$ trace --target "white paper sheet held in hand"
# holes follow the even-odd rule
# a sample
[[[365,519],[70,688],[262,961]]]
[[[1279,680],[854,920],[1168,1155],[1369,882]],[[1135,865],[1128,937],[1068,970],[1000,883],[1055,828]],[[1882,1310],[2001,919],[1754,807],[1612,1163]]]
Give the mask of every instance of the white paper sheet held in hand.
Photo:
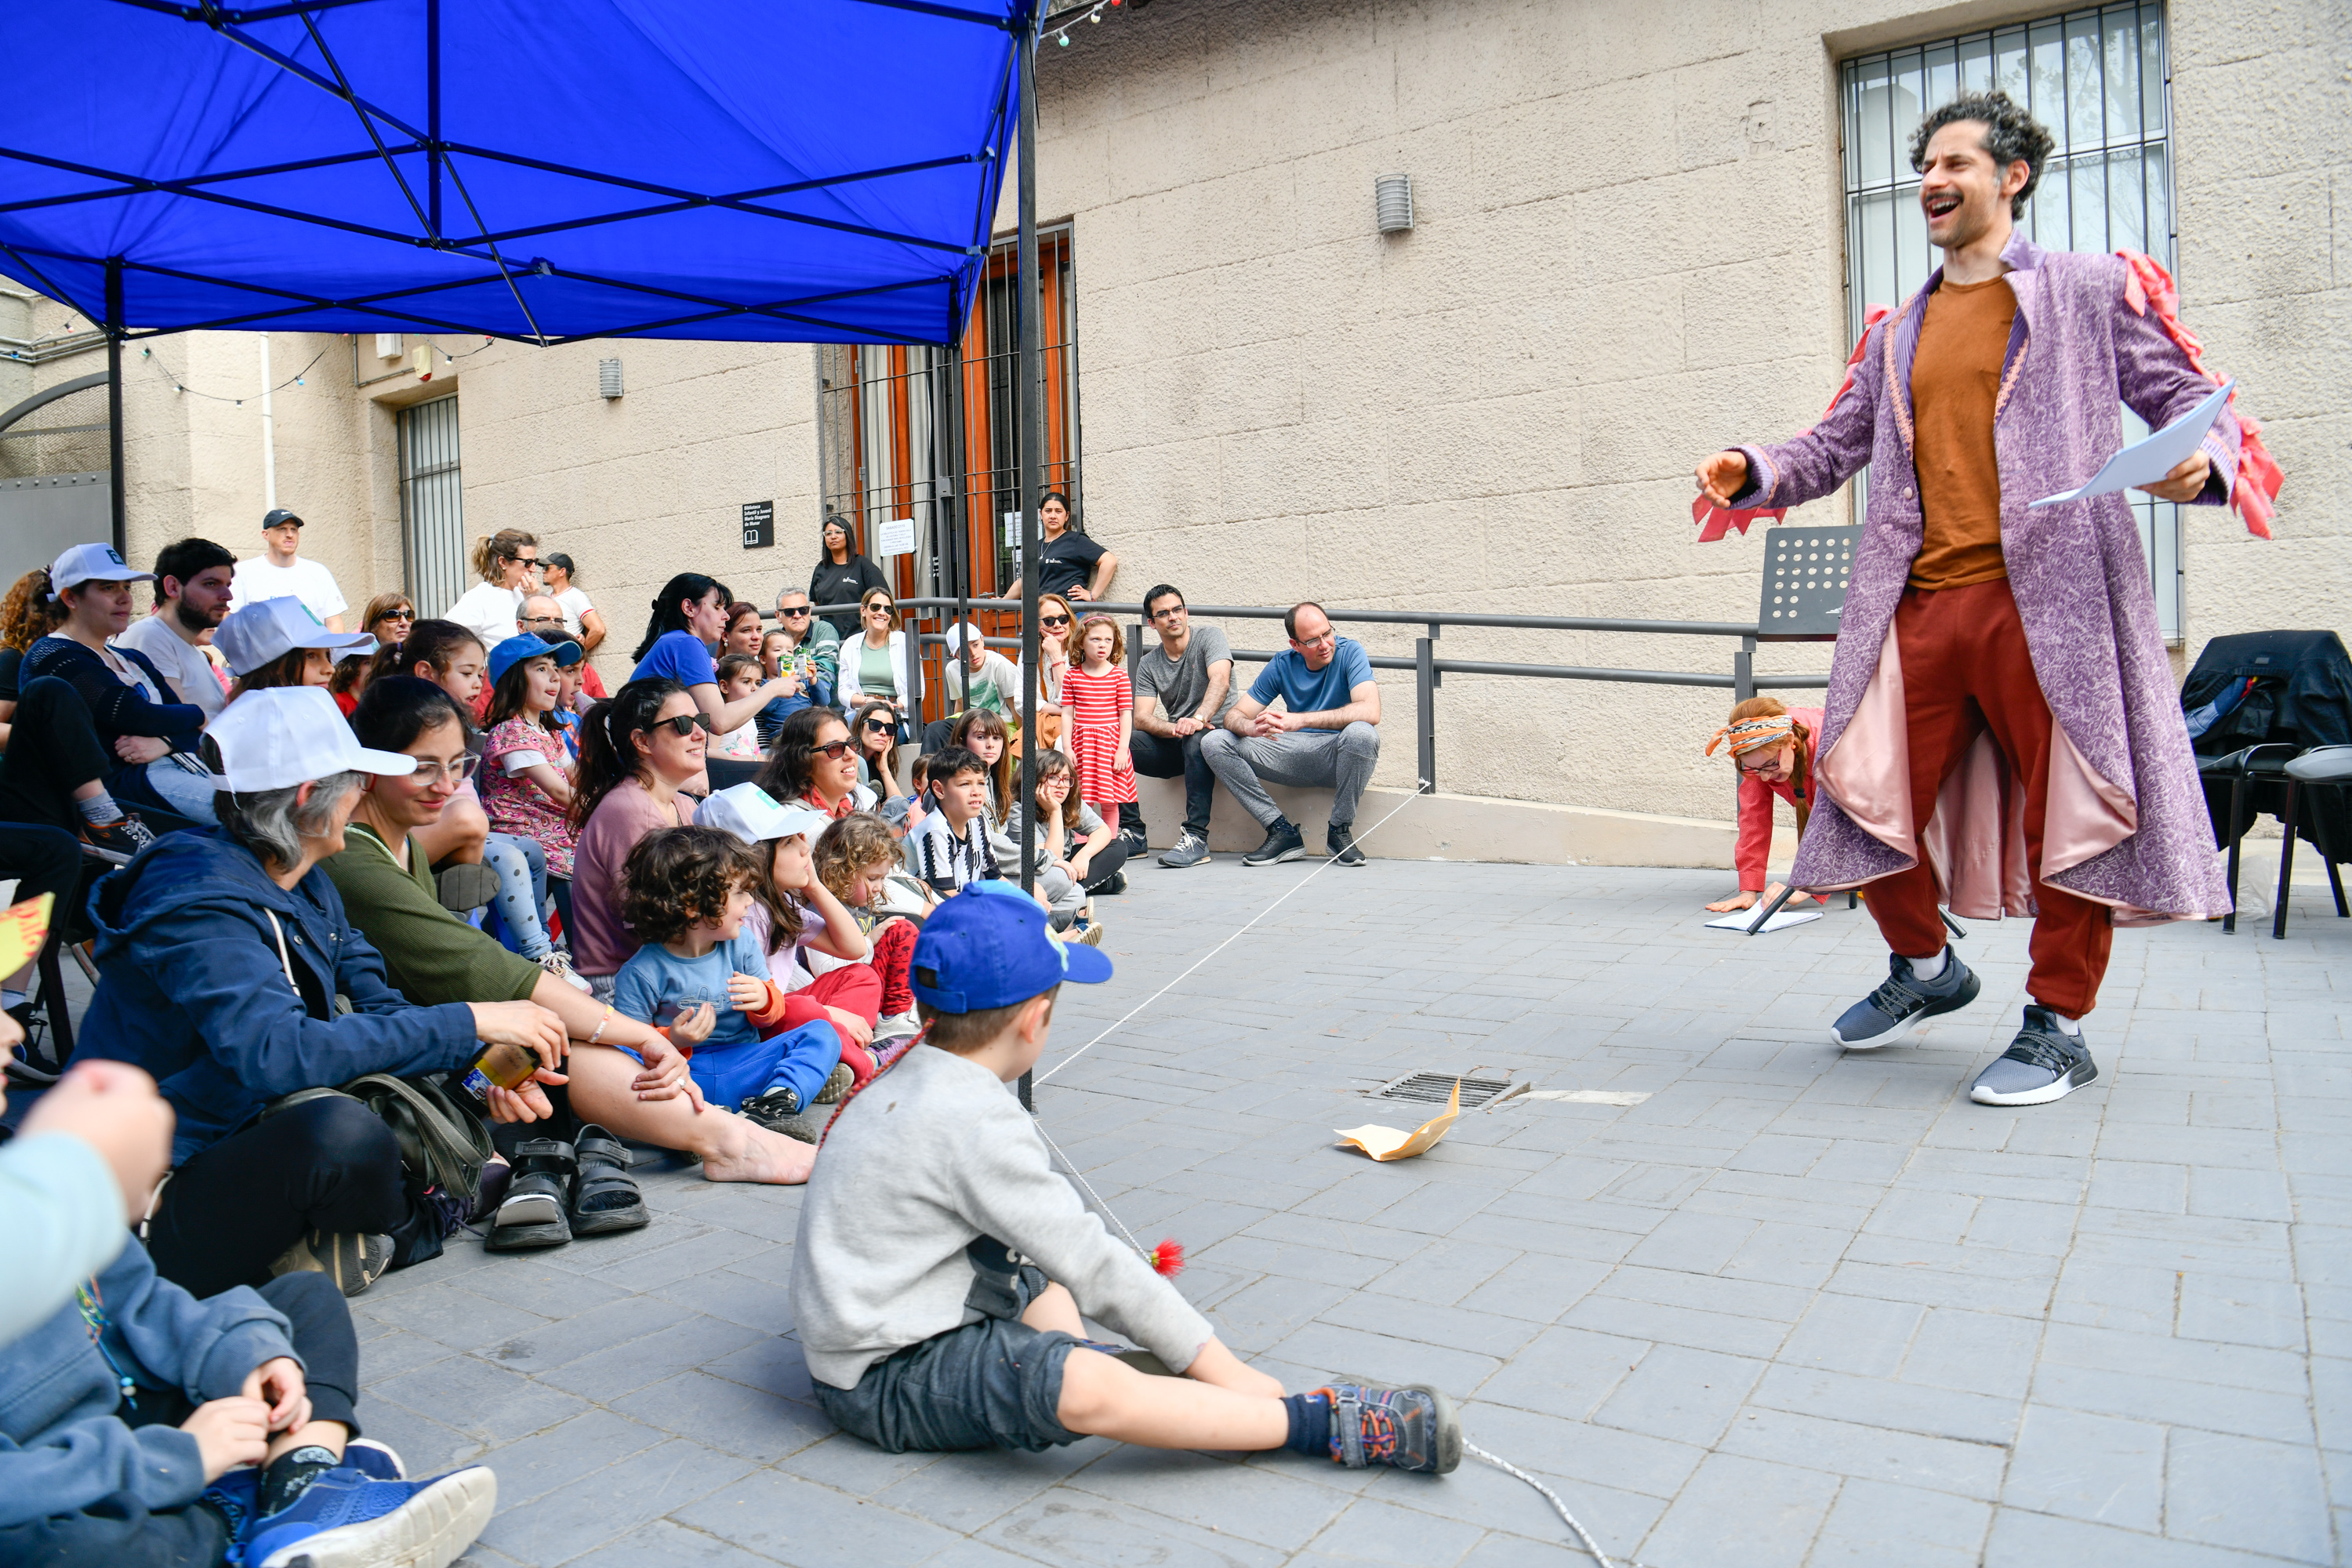
[[[2179,420],[2118,451],[2084,486],[2031,502],[2036,508],[2130,489],[2142,489],[2158,481],[2198,450],[2203,437],[2218,418],[2235,384],[2232,378]]]

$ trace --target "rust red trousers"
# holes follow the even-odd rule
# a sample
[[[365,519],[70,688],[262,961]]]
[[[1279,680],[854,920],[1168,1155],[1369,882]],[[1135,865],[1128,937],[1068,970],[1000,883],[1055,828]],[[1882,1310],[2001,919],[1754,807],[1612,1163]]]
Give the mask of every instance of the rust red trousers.
[[[1989,730],[2023,786],[2026,854],[2039,910],[2030,942],[2029,992],[2038,1003],[2071,1018],[2091,1011],[2111,952],[2112,923],[2108,907],[2041,882],[2040,874],[2053,720],[2033,668],[2019,615],[2006,578],[1954,589],[1905,591],[1893,624],[1903,669],[1914,832],[1925,833],[1942,783],[1980,732]],[[1910,958],[1934,955],[1945,943],[1934,875],[1924,861],[1911,869],[1868,883],[1865,900],[1892,951]]]

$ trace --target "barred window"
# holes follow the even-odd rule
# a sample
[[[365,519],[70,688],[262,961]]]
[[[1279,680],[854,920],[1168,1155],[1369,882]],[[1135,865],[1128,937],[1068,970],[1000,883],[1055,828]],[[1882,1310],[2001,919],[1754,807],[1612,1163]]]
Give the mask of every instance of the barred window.
[[[1858,341],[1869,306],[1897,307],[1925,282],[1938,260],[1929,247],[1908,154],[1909,136],[1925,115],[1964,91],[2002,89],[2051,130],[2057,144],[2019,227],[2046,248],[2082,251],[2138,250],[2172,268],[2175,237],[2164,16],[2153,0],[2135,0],[1849,59],[1843,66],[1843,172],[1847,210],[1850,331]],[[2164,635],[2176,643],[2182,636],[2179,508],[2127,491],[2137,520]],[[2126,409],[2125,439],[2137,439],[2147,427]]]

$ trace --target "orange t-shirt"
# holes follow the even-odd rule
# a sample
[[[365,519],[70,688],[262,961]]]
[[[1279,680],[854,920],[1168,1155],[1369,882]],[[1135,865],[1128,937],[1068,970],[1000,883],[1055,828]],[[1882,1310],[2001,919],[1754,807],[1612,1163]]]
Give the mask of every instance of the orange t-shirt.
[[[1909,571],[1909,586],[1930,590],[1967,586],[2007,575],[2000,545],[2000,485],[1993,432],[1993,415],[2016,309],[2015,295],[2003,277],[1968,286],[1943,281],[1927,304],[1912,370],[1916,461],[1924,523],[1923,544]]]

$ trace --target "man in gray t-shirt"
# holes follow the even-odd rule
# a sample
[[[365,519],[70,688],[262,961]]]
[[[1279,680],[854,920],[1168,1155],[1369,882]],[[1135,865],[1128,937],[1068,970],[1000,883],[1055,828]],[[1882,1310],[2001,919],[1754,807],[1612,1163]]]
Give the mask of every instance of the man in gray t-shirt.
[[[1158,778],[1184,777],[1186,804],[1182,833],[1174,847],[1159,858],[1162,866],[1180,868],[1206,863],[1210,858],[1206,842],[1215,778],[1202,752],[1202,737],[1216,729],[1237,697],[1232,683],[1232,657],[1224,633],[1213,626],[1192,627],[1181,593],[1163,584],[1146,595],[1145,607],[1159,643],[1141,651],[1137,668],[1130,756],[1137,773]],[[1148,834],[1137,805],[1122,806],[1130,855],[1148,849]]]

